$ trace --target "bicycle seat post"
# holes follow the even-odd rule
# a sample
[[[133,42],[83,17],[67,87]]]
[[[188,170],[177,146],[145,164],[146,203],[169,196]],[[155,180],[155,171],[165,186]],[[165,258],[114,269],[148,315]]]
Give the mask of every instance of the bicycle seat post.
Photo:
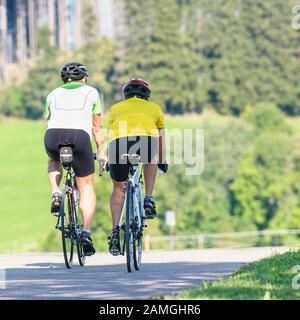
[[[141,159],[140,155],[136,154],[122,154],[121,156],[121,160],[127,160],[127,162],[130,166],[129,171],[130,175],[133,176],[136,170]]]

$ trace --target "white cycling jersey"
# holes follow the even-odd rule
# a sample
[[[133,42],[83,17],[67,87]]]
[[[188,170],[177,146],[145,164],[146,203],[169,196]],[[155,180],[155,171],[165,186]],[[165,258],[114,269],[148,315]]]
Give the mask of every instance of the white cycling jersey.
[[[80,82],[69,82],[57,88],[50,93],[47,98],[45,110],[45,116],[48,120],[48,129],[58,128],[69,129],[81,129],[87,132],[92,140],[92,120],[93,114],[101,114],[103,106],[101,104],[98,91],[92,87]]]

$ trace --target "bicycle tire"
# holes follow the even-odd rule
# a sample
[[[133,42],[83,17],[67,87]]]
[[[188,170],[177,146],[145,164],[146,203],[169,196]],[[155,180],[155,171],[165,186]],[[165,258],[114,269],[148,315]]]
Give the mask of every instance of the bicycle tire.
[[[82,246],[79,240],[80,239],[76,239],[77,252],[78,258],[78,259],[80,266],[84,266],[85,265],[86,257],[84,254]]]
[[[73,260],[74,244],[73,240],[72,230],[69,229],[70,225],[70,218],[72,215],[72,203],[69,195],[65,191],[62,196],[62,201],[60,207],[60,212],[59,212],[61,220],[61,230],[62,240],[63,254],[66,267],[69,269],[72,267]],[[67,211],[65,207],[65,206],[67,206]],[[68,228],[66,227],[68,224]],[[67,204],[66,202],[67,199]]]
[[[127,267],[128,272],[132,272],[134,268],[133,250],[133,234],[131,228],[133,214],[132,207],[132,188],[131,183],[132,182],[128,181],[126,189],[126,219],[125,236],[125,240]]]
[[[134,263],[135,270],[139,271],[141,266],[142,252],[142,235],[139,235],[137,239],[134,239],[133,249],[133,253]]]
[[[140,269],[142,257],[143,241],[142,242],[143,228],[143,209],[141,206],[140,201],[139,204],[139,220],[136,220],[141,224],[137,226],[137,229],[134,235],[134,243],[133,247],[134,251],[133,253],[134,261],[134,266],[137,271],[141,270]],[[139,193],[139,201],[142,196],[142,194],[140,188],[138,191]]]
[[[75,227],[74,234],[75,239],[76,237],[76,247],[77,255],[80,266],[84,266],[85,265],[86,257],[84,254],[83,248],[80,242],[79,235]],[[78,209],[76,206],[76,201],[74,197],[74,191],[72,194],[72,198],[73,216],[72,214],[73,221],[75,226],[77,226],[79,225]]]

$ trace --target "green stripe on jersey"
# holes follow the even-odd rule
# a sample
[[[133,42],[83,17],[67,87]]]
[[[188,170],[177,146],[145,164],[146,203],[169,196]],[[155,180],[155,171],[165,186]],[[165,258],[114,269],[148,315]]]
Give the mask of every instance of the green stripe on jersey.
[[[85,85],[86,84],[81,82],[75,81],[71,81],[73,82],[69,82],[62,85],[61,88],[68,89],[76,89]]]
[[[101,105],[100,98],[98,97],[96,102],[93,107],[93,114],[99,114],[103,113],[101,111]]]

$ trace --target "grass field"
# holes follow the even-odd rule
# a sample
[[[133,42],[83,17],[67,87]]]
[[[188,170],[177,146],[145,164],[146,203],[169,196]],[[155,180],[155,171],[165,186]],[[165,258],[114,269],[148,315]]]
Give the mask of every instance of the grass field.
[[[46,157],[43,146],[43,136],[45,124],[41,122],[25,121],[7,119],[3,119],[0,123],[0,134],[1,138],[0,151],[0,164],[1,187],[0,194],[1,232],[0,251],[4,252],[11,251],[26,251],[34,248],[36,244],[49,230],[52,220],[48,213],[49,209],[49,201],[48,199],[50,190],[47,179],[46,170]]]
[[[43,137],[46,126],[43,121],[32,121],[3,118],[0,121],[0,134],[1,138],[0,149],[0,175],[1,179],[0,202],[0,215],[1,231],[0,252],[20,252],[38,250],[40,244],[54,227],[54,221],[49,212],[50,189],[47,177],[46,170],[47,157],[44,150]],[[167,117],[167,128],[191,128],[200,127],[204,116],[195,115],[185,116]]]
[[[277,255],[248,265],[240,269],[233,275],[219,281],[209,282],[198,288],[183,292],[179,295],[166,297],[163,299],[216,299],[221,300],[225,299],[242,300],[256,299],[265,300],[277,300],[279,299],[300,300],[300,289],[293,289],[292,285],[293,279],[296,284],[300,285],[299,278],[297,282],[296,273],[292,271],[295,266],[299,265],[300,259],[300,250],[292,251],[282,255]],[[297,272],[299,275],[300,266]]]

